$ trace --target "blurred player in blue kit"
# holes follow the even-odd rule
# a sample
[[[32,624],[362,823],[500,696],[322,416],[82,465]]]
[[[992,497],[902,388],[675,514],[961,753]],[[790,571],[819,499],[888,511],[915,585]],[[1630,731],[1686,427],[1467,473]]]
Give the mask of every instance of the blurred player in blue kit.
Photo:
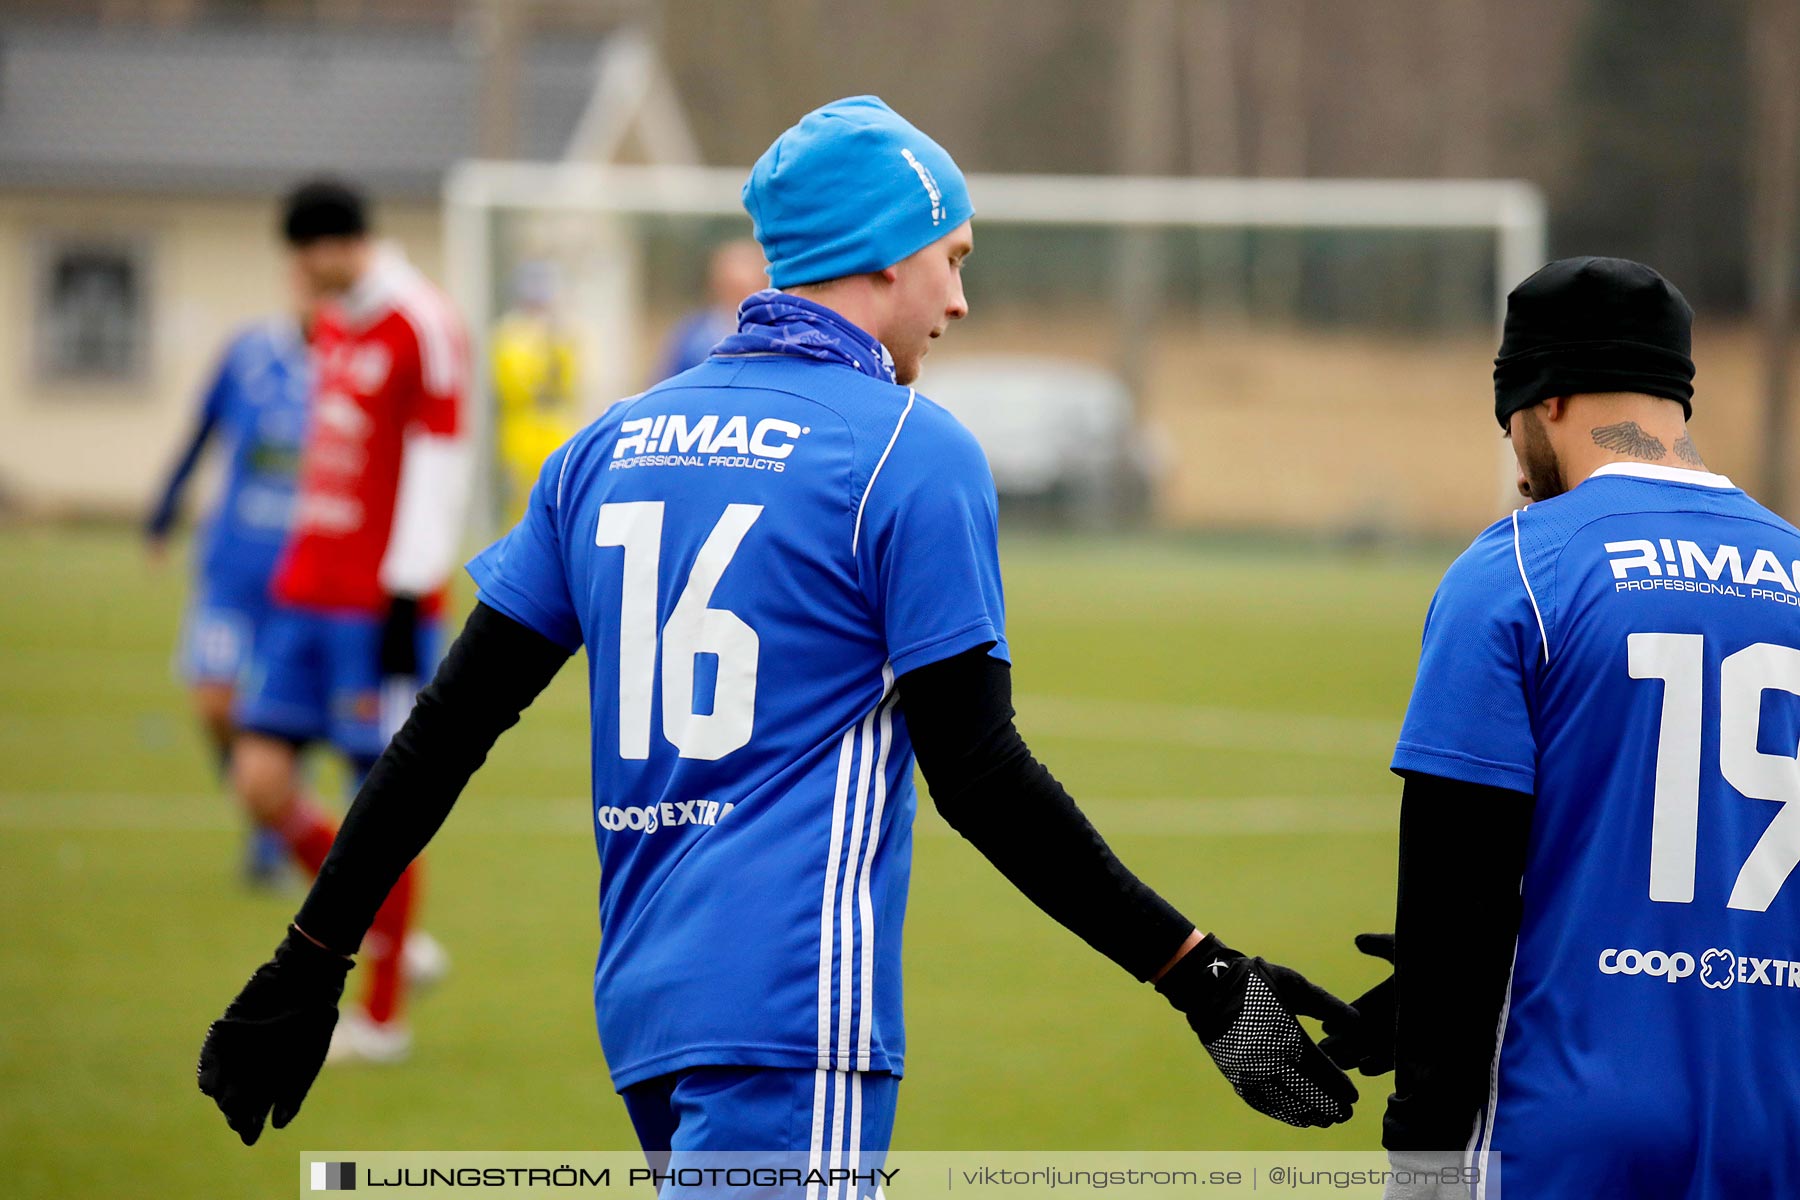
[[[1397,927],[1391,947],[1363,938],[1358,944],[1396,959],[1395,978],[1358,1002],[1363,1029],[1324,1043],[1338,1063],[1398,1071],[1383,1134],[1395,1166],[1464,1180],[1390,1187],[1389,1197],[1548,1200],[1617,1196],[1643,1200],[1743,1200],[1800,1196],[1800,888],[1792,880],[1800,842],[1800,532],[1706,466],[1685,425],[1692,409],[1691,312],[1681,294],[1648,267],[1620,259],[1584,258],[1552,262],[1511,293],[1495,375],[1497,419],[1512,441],[1527,506],[1488,528],[1448,571],[1428,611],[1417,678],[1392,765],[1404,778]]]
[[[222,445],[226,461],[217,497],[200,527],[195,546],[193,590],[183,623],[177,662],[206,735],[225,772],[234,735],[233,703],[259,629],[268,617],[270,579],[292,523],[297,472],[313,381],[308,342],[316,301],[300,272],[292,272],[293,311],[250,324],[233,334],[202,397],[194,427],[144,526],[151,559],[160,561],[190,478],[209,444]],[[286,861],[286,847],[274,832],[256,828],[252,832],[246,872],[254,880],[270,879]]]
[[[602,944],[592,987],[605,1057],[644,1149],[658,1162],[711,1151],[790,1152],[813,1168],[875,1167],[888,1146],[905,1058],[900,949],[911,856],[914,752],[941,813],[1033,902],[1176,1006],[1237,1092],[1257,1110],[1299,1127],[1347,1120],[1356,1091],[1310,1040],[1294,1013],[1351,1020],[1347,1007],[1291,970],[1243,955],[1201,931],[1124,867],[1014,728],[992,475],[973,436],[912,386],[932,341],[968,312],[960,276],[972,247],[972,202],[959,169],[943,149],[872,96],[827,104],[781,135],[757,163],[742,192],[775,285],[742,303],[737,328],[703,363],[610,410],[547,460],[521,523],[471,563],[481,600],[431,685],[364,785],[288,937],[207,1034],[198,1080],[246,1143],[295,1115],[324,1053],[352,951],[390,885],[431,836],[490,747],[578,647],[588,648]]]
[[[763,253],[756,242],[738,238],[718,245],[709,255],[707,281],[708,305],[685,314],[668,333],[660,357],[656,379],[666,379],[705,362],[718,342],[737,331],[737,312],[743,299],[764,287],[765,267]]]

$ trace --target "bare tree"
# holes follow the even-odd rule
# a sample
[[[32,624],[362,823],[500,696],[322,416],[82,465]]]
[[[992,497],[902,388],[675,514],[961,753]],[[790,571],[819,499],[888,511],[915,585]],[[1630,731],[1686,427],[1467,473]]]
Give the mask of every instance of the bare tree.
[[[472,6],[469,15],[477,34],[480,58],[480,85],[477,124],[477,146],[482,157],[495,160],[517,157],[523,41],[528,14],[524,0],[480,0]]]
[[[1487,10],[1482,0],[1438,0],[1434,7],[1438,48],[1436,58],[1441,84],[1438,120],[1440,172],[1448,178],[1481,178],[1492,172],[1489,47],[1486,32]],[[1484,262],[1453,242],[1439,259],[1437,311],[1458,318],[1473,318],[1487,307],[1488,297],[1481,285]]]
[[[1261,0],[1253,45],[1255,112],[1254,167],[1260,177],[1299,178],[1306,174],[1308,128],[1304,25],[1306,0]],[[1297,315],[1302,266],[1298,237],[1287,230],[1255,238],[1251,269],[1252,299],[1257,310],[1284,318]]]
[[[1236,18],[1240,0],[1191,0],[1184,8],[1180,39],[1183,61],[1190,170],[1202,176],[1234,177],[1244,174],[1241,92],[1236,49]],[[1202,302],[1208,310],[1243,312],[1245,238],[1241,232],[1203,229],[1198,235],[1202,249],[1200,285]]]
[[[1763,349],[1765,378],[1761,474],[1762,499],[1771,509],[1785,514],[1790,492],[1787,482],[1791,391],[1791,335],[1794,313],[1796,191],[1800,184],[1800,12],[1800,0],[1753,0],[1748,28],[1752,99],[1751,176],[1752,188],[1748,270],[1754,314]]]
[[[1119,170],[1131,175],[1162,175],[1175,167],[1175,122],[1179,106],[1175,76],[1176,21],[1172,0],[1129,0],[1122,23],[1118,71]],[[1114,275],[1117,334],[1117,368],[1135,397],[1141,396],[1146,380],[1146,339],[1160,312],[1164,279],[1157,248],[1161,230],[1128,230],[1120,235],[1118,267]]]

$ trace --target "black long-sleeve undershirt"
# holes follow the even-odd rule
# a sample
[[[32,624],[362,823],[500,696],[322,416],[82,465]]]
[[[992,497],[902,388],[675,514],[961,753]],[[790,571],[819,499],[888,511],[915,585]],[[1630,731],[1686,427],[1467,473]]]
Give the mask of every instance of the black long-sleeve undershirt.
[[[201,412],[180,456],[170,471],[144,524],[145,536],[154,539],[166,538],[175,521],[183,492],[219,422],[218,408],[210,400]]]
[[[1142,982],[1151,978],[1175,956],[1195,926],[1123,866],[1051,772],[1033,757],[1013,723],[1010,665],[990,656],[985,645],[910,672],[899,679],[900,700],[919,766],[942,816],[1033,903]]]
[[[308,936],[339,952],[354,952],[393,885],[442,824],[469,779],[498,738],[545,688],[571,652],[479,602],[429,685],[421,691],[412,713],[368,774],[294,923]]]
[[[1399,876],[1395,938],[1396,1032],[1396,1086],[1384,1119],[1383,1145],[1390,1150],[1452,1150],[1465,1146],[1487,1097],[1498,1030],[1520,919],[1522,877],[1526,861],[1534,799],[1528,794],[1412,773],[1404,784],[1400,825]]]

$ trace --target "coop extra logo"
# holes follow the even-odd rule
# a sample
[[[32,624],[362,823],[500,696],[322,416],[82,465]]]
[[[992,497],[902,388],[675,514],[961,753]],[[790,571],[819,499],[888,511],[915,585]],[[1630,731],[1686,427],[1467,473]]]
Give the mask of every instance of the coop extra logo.
[[[1641,976],[1674,985],[1695,976],[1704,987],[1715,990],[1727,990],[1736,985],[1800,989],[1800,963],[1780,957],[1766,958],[1745,954],[1724,948],[1711,948],[1698,952],[1608,948],[1600,952],[1597,965],[1600,972],[1607,975]]]

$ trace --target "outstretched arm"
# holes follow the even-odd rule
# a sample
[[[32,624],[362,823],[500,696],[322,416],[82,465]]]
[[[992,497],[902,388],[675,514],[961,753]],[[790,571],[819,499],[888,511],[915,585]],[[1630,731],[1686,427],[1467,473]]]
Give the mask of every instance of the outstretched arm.
[[[384,733],[406,709],[418,677],[417,632],[421,600],[443,587],[454,568],[470,496],[474,459],[467,421],[465,350],[461,330],[433,315],[419,318],[435,333],[420,333],[416,341],[418,393],[402,432],[401,466],[387,544],[377,573],[387,600],[377,660],[384,683]]]
[[[366,778],[287,937],[208,1032],[197,1069],[200,1091],[212,1097],[246,1145],[256,1142],[267,1118],[279,1129],[294,1118],[324,1059],[337,1015],[336,1008],[353,953],[393,884],[440,827],[467,782],[495,742],[552,679],[571,652],[485,605],[478,603],[431,684],[421,692],[413,712]]]
[[[1492,1063],[1520,919],[1520,885],[1526,861],[1534,800],[1526,793],[1416,774],[1405,781],[1400,824],[1400,868],[1395,937],[1397,1003],[1395,1095],[1389,1101],[1382,1144],[1397,1152],[1460,1149],[1467,1144],[1488,1095]]]
[[[501,734],[510,729],[570,656],[570,652],[485,604],[477,604],[431,683],[421,691],[410,715],[368,774],[294,923],[311,938],[344,954],[354,952],[393,885],[442,824],[466,784]]]
[[[1346,1006],[1289,969],[1241,954],[1205,935],[1123,865],[1057,780],[1032,756],[1013,723],[1010,667],[981,646],[910,672],[899,679],[901,703],[918,760],[940,813],[1032,902],[1141,981],[1155,980],[1158,989],[1184,1016],[1240,1096],[1259,1111],[1294,1125],[1330,1125],[1348,1118],[1356,1089],[1314,1046],[1292,1015],[1337,1016]]]
[[[1010,667],[988,654],[983,646],[915,670],[899,679],[901,703],[919,764],[939,813],[1034,904],[1140,981],[1149,981],[1173,963],[1196,926],[1125,867],[1054,776],[1033,757],[1013,722]]]
[[[1382,1138],[1395,1170],[1413,1177],[1410,1184],[1389,1183],[1387,1200],[1449,1200],[1469,1194],[1462,1173],[1465,1150],[1488,1101],[1492,1069],[1520,917],[1520,886],[1528,852],[1534,797],[1526,793],[1419,773],[1408,773],[1402,800],[1396,935],[1359,934],[1357,948],[1395,964],[1395,973],[1356,1000],[1352,1019],[1329,1022],[1322,1048],[1337,1065],[1373,1076],[1396,1070],[1394,1095],[1389,1098]]]
[[[145,521],[144,532],[147,540],[153,544],[160,543],[166,538],[175,520],[185,488],[207,444],[217,427],[219,419],[219,406],[216,399],[223,385],[222,376],[210,390],[185,448],[167,477],[155,503]]]

